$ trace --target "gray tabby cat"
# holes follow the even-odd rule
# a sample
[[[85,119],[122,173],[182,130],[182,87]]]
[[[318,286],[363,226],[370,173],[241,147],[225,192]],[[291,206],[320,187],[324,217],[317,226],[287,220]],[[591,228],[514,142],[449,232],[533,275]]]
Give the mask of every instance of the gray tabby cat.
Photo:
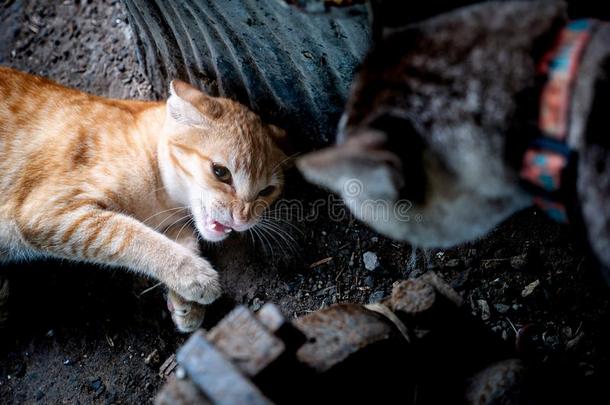
[[[422,247],[448,247],[481,237],[510,215],[532,204],[532,194],[519,181],[519,170],[527,144],[536,135],[541,83],[537,65],[567,22],[565,3],[553,1],[485,3],[460,9],[386,35],[369,55],[356,78],[340,126],[337,145],[305,156],[296,163],[307,179],[340,194],[355,215],[380,233]],[[580,68],[572,89],[567,145],[578,154],[570,199],[578,222],[584,223],[592,251],[606,268],[610,267],[610,134],[604,113],[610,111],[610,25],[599,23],[595,27],[580,60]],[[361,186],[361,192],[353,193],[348,188],[354,180]]]

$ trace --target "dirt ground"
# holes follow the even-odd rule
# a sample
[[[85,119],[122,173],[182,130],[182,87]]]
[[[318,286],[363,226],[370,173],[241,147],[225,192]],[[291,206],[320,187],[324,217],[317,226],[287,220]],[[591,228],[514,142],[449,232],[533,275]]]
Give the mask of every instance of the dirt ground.
[[[412,251],[411,247],[382,238],[349,217],[334,221],[315,201],[328,201],[329,195],[305,184],[295,171],[289,172],[286,198],[302,200],[305,214],[320,211],[316,218],[290,219],[286,213],[286,236],[264,245],[239,236],[204,251],[222,274],[226,295],[210,308],[204,327],[210,327],[234,305],[242,302],[255,310],[268,300],[279,304],[285,314],[295,317],[337,302],[372,302],[388,294],[394,281],[435,270],[463,294],[474,315],[509,342],[518,341],[523,358],[541,373],[550,373],[552,384],[566,387],[578,396],[602,390],[610,371],[610,301],[607,287],[577,246],[578,236],[531,210],[519,214],[480,241],[447,251]],[[164,381],[158,374],[160,364],[180,346],[186,336],[176,333],[166,311],[160,287],[145,293],[156,282],[118,271],[58,262],[40,262],[3,268],[11,280],[11,325],[0,333],[0,403],[149,403]],[[0,63],[45,76],[82,90],[113,97],[149,98],[152,90],[136,59],[132,36],[122,4],[115,0],[87,1],[0,1]],[[380,263],[374,270],[367,270],[362,257],[376,255]],[[599,403],[610,403],[608,393]]]

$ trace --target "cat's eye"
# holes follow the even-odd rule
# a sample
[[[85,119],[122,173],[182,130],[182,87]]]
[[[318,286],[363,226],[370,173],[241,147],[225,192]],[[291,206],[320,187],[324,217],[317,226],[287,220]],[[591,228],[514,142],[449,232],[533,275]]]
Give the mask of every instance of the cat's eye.
[[[262,197],[267,197],[271,195],[275,190],[275,186],[273,186],[271,185],[263,189],[259,192],[259,196]]]
[[[217,179],[228,184],[231,182],[231,174],[229,170],[225,167],[217,164],[213,164],[212,166],[212,170]]]

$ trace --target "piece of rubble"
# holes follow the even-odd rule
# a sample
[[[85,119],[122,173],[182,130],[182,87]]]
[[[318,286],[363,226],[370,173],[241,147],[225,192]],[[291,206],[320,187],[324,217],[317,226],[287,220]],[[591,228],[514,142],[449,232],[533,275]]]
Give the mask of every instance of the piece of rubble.
[[[179,380],[175,378],[170,378],[168,382],[157,395],[154,402],[155,405],[174,405],[178,404],[183,405],[189,404],[206,405],[212,405],[212,403],[198,388],[191,380]]]
[[[514,405],[525,403],[529,403],[529,401],[524,401],[524,394],[522,391],[524,376],[524,367],[520,360],[514,359],[508,359],[494,364],[481,371],[471,378],[469,385],[466,391],[466,403],[470,405],[493,405],[497,404]]]
[[[535,280],[535,281],[529,284],[523,289],[521,293],[522,297],[526,297],[532,294],[536,288],[537,287],[539,286],[540,282],[539,280]]]
[[[264,324],[244,306],[239,306],[232,311],[216,326],[208,333],[206,338],[220,350],[229,360],[234,361],[240,371],[251,377],[256,375],[270,364],[279,358],[285,349],[284,343],[266,328]]]
[[[489,320],[490,316],[490,309],[488,304],[486,300],[482,299],[477,301],[481,314],[481,319],[484,321]]]
[[[167,358],[161,366],[158,373],[161,378],[166,378],[173,374],[177,366],[176,358],[175,354],[172,354],[171,356]]]
[[[510,309],[511,307],[508,305],[500,303],[496,304],[495,303],[494,307],[497,312],[501,314],[503,314],[507,313]]]
[[[295,325],[307,335],[308,341],[297,352],[297,359],[318,372],[323,372],[335,366],[363,348],[388,339],[392,336],[393,328],[386,322],[380,319],[379,316],[365,309],[361,305],[349,304],[339,304],[314,312],[296,320]]]
[[[380,263],[378,257],[375,252],[368,251],[363,254],[363,259],[364,265],[366,270],[371,271],[373,271],[380,267]]]
[[[436,291],[432,285],[419,278],[404,281],[397,284],[393,287],[391,298],[391,308],[395,311],[414,316],[424,313],[432,308],[436,300]]]
[[[230,361],[215,347],[206,339],[203,331],[198,331],[192,335],[178,352],[177,359],[190,378],[205,394],[214,404],[243,404],[266,405],[271,403],[250,380],[246,378],[234,364]]]

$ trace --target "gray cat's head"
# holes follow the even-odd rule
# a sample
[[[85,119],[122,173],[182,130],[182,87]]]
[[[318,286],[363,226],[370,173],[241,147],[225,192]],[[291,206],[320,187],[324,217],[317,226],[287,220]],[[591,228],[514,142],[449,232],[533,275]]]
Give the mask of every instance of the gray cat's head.
[[[482,236],[509,215],[529,204],[529,197],[519,186],[516,170],[508,162],[507,138],[518,132],[518,127],[530,125],[519,113],[528,102],[535,111],[538,96],[533,90],[536,86],[536,64],[542,53],[551,46],[556,30],[566,21],[564,3],[543,1],[529,2],[489,2],[462,9],[387,35],[368,56],[354,82],[346,110],[340,125],[337,146],[304,156],[297,164],[307,179],[340,194],[355,215],[382,234],[423,247],[446,247]]]

